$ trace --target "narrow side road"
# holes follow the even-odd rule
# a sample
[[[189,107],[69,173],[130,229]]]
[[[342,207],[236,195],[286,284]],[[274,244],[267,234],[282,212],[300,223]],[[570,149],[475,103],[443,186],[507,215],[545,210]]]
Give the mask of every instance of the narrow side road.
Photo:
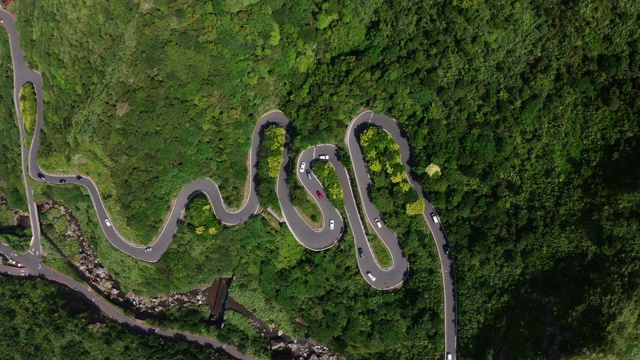
[[[130,317],[114,307],[106,300],[81,283],[72,278],[44,265],[40,265],[38,270],[34,270],[29,267],[19,268],[11,266],[0,265],[0,274],[17,277],[34,278],[43,278],[64,285],[73,290],[81,294],[90,301],[106,315],[110,318],[119,323],[130,327],[140,333],[161,336],[167,338],[184,340],[196,343],[205,346],[210,346],[219,351],[223,351],[237,359],[244,360],[254,360],[256,359],[239,351],[236,347],[220,342],[215,339],[189,333],[170,330],[165,330],[145,325]]]

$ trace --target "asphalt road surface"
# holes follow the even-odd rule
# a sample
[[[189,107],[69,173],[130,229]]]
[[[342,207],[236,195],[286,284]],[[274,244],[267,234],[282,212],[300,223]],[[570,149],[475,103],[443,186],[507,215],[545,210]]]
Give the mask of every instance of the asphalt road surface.
[[[413,154],[406,138],[395,119],[366,110],[354,118],[348,126],[344,141],[350,156],[364,219],[371,232],[380,238],[391,254],[392,266],[388,268],[379,267],[370,247],[348,173],[340,161],[340,155],[335,145],[316,145],[302,152],[298,158],[294,168],[288,152],[289,135],[282,154],[283,163],[277,181],[277,193],[284,218],[290,230],[299,243],[310,250],[318,251],[330,248],[341,239],[345,228],[341,215],[329,200],[324,188],[313,174],[313,165],[320,161],[327,161],[335,168],[344,196],[345,210],[354,235],[354,255],[362,276],[368,284],[381,291],[400,287],[409,274],[409,264],[396,234],[384,224],[384,218],[372,202],[369,192],[370,182],[366,161],[358,140],[361,132],[370,126],[382,128],[391,135],[398,145],[406,176],[413,188],[426,204],[423,215],[432,233],[437,247],[442,270],[445,306],[445,357],[448,352],[455,358],[457,325],[454,268],[451,252],[444,249],[447,239],[441,222],[436,224],[431,215],[436,213],[411,169]],[[32,83],[36,89],[37,107],[36,126],[30,148],[22,147],[23,175],[29,174],[34,180],[57,185],[72,185],[81,186],[88,190],[102,228],[109,242],[120,251],[141,261],[156,262],[167,251],[176,233],[178,225],[191,198],[199,194],[206,196],[211,204],[215,215],[224,225],[231,226],[243,223],[256,215],[259,205],[256,187],[258,156],[264,131],[269,126],[282,127],[287,134],[291,133],[291,122],[280,110],[269,111],[259,119],[253,131],[251,148],[249,152],[249,190],[242,207],[234,210],[226,208],[217,184],[209,179],[201,179],[188,184],[179,193],[159,234],[149,246],[140,246],[123,238],[110,220],[96,183],[87,176],[49,174],[39,167],[37,160],[40,143],[40,133],[44,125],[42,79],[40,73],[29,69],[20,48],[14,18],[2,9],[0,17],[9,34],[14,75],[14,101],[19,119],[22,142],[26,136],[19,108],[19,91],[24,84]],[[20,276],[41,276],[62,283],[83,293],[91,290],[41,264],[40,229],[38,215],[30,186],[24,175],[29,205],[33,234],[30,250],[24,254],[14,254],[13,258],[25,266],[24,271],[2,268],[4,273]],[[322,229],[315,229],[306,222],[291,203],[287,171],[297,174],[297,179],[314,199],[323,216]],[[127,322],[127,318],[102,300],[93,300],[105,313],[118,321]],[[223,345],[212,339],[208,339],[213,346]],[[165,336],[174,336],[178,333],[168,334],[159,333]],[[193,335],[193,340],[206,338]],[[9,249],[0,244],[0,251]],[[356,249],[363,249],[362,258]]]

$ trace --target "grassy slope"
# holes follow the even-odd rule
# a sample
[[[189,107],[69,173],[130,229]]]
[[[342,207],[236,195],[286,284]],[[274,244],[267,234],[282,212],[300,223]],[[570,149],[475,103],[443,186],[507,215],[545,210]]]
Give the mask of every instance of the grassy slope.
[[[3,155],[0,158],[0,180],[4,185],[0,188],[0,192],[6,195],[10,204],[14,207],[27,212],[27,206],[24,194],[24,187],[22,183],[21,168],[20,145],[20,136],[13,100],[13,75],[11,69],[11,60],[8,39],[4,30],[0,32],[2,39],[0,43],[0,144],[0,153]]]
[[[343,245],[334,250],[318,254],[305,251],[284,228],[277,232],[261,218],[255,218],[246,224],[224,230],[212,237],[206,230],[202,235],[197,235],[196,228],[203,223],[191,224],[195,217],[204,217],[208,227],[219,226],[211,213],[200,206],[190,206],[187,212],[187,222],[182,224],[169,252],[156,264],[147,264],[133,260],[113,248],[99,231],[90,202],[80,189],[69,187],[34,185],[36,199],[55,198],[71,207],[78,217],[87,238],[97,250],[106,268],[118,278],[122,287],[146,296],[186,290],[205,285],[215,276],[236,276],[231,295],[261,316],[268,323],[273,323],[290,334],[303,335],[307,330],[316,338],[329,342],[333,337],[347,341],[348,348],[343,348],[337,343],[332,345],[344,351],[370,356],[369,352],[401,351],[391,343],[383,344],[389,325],[370,327],[375,303],[386,303],[385,315],[379,314],[374,317],[378,321],[393,321],[392,332],[425,331],[424,325],[428,325],[427,335],[434,341],[423,345],[432,352],[440,345],[437,330],[441,325],[438,308],[441,304],[436,262],[417,261],[412,265],[420,275],[416,281],[394,295],[382,294],[371,289],[360,279],[355,261],[351,235],[346,236]],[[405,252],[417,259],[434,257],[435,253],[428,249],[427,253],[420,240],[429,235],[423,233],[414,235],[406,243]],[[429,288],[430,300],[416,307],[407,307],[394,301],[399,298],[412,298],[425,290],[425,283]],[[173,319],[185,329],[203,329],[199,322],[207,318],[203,316],[189,317],[191,322]],[[377,338],[377,345],[367,350],[356,345],[363,333]],[[294,323],[294,317],[300,314],[309,326],[308,330]],[[406,321],[420,319],[420,326]],[[407,318],[400,322],[403,311]],[[376,300],[372,304],[363,299]],[[217,337],[229,336],[222,332]],[[338,324],[331,321],[342,319]]]
[[[0,193],[5,195],[11,207],[26,212],[27,206],[22,179],[20,144],[20,135],[13,100],[13,75],[11,71],[11,59],[8,38],[5,31],[1,29],[0,54],[0,155]],[[30,240],[30,229],[13,231],[12,213],[3,207],[0,219],[0,228],[7,226],[7,231],[0,231],[0,239],[18,251],[27,251]]]
[[[363,105],[395,116],[408,133],[416,153],[416,167],[449,232],[456,257],[461,331],[459,335],[461,353],[476,358],[502,354],[516,358],[533,357],[547,340],[546,326],[557,326],[566,336],[560,351],[573,355],[584,342],[599,352],[615,335],[610,325],[635,297],[640,257],[638,173],[634,164],[638,156],[638,55],[632,50],[637,40],[638,2],[624,0],[613,5],[587,2],[524,2],[492,8],[482,4],[417,4],[368,2],[342,6],[330,2],[320,5],[263,1],[237,14],[229,13],[228,3],[204,4],[175,1],[170,4],[143,2],[131,8],[118,0],[84,9],[63,1],[32,4],[21,1],[20,27],[28,57],[44,72],[47,122],[41,160],[46,168],[83,172],[98,178],[114,220],[126,235],[139,242],[151,240],[167,212],[171,197],[190,179],[208,175],[220,182],[229,199],[241,200],[249,137],[256,118],[267,109],[281,107],[295,123],[294,142],[300,148],[316,143],[341,143],[347,120]],[[353,249],[304,256],[288,271],[278,270],[269,254],[244,259],[243,266],[256,275],[265,297],[281,305],[292,315],[311,305],[306,319],[318,319],[314,328],[353,354],[363,354],[362,341],[382,332],[388,350],[401,345],[437,355],[437,335],[427,335],[425,346],[414,346],[425,334],[437,334],[439,290],[435,253],[428,236],[404,235],[403,243],[412,263],[412,277],[401,296],[412,301],[405,308],[377,293],[374,297],[407,320],[391,321],[385,311],[368,314],[356,281],[356,290],[336,289],[340,296],[319,292],[319,300],[287,297],[316,291],[318,278],[305,280],[316,262],[331,275],[353,267]],[[169,280],[143,282],[147,265],[133,264],[129,273],[96,232],[94,242],[102,244],[102,255],[113,258],[112,267],[143,289]],[[442,176],[430,178],[420,171],[433,162],[442,168]],[[121,118],[115,112],[117,102],[128,102],[132,109]],[[241,227],[230,241],[253,242],[254,238],[242,238]],[[93,216],[87,215],[87,229],[96,229]],[[282,292],[273,284],[291,278]],[[336,314],[349,318],[349,332]],[[425,318],[417,319],[419,306],[425,307]]]
[[[25,129],[26,135],[24,142],[25,147],[30,148],[33,137],[36,124],[37,110],[37,106],[35,88],[32,84],[28,83],[21,88],[19,94],[19,98],[21,115]]]
[[[43,281],[26,281],[1,277],[0,282],[0,294],[4,300],[0,311],[3,321],[0,331],[0,350],[9,357],[15,359],[30,359],[46,357],[52,359],[78,359],[82,358],[101,359],[169,358],[174,359],[209,359],[213,350],[195,347],[190,343],[182,341],[172,341],[154,336],[138,334],[116,323],[100,314],[90,302],[65,287]]]

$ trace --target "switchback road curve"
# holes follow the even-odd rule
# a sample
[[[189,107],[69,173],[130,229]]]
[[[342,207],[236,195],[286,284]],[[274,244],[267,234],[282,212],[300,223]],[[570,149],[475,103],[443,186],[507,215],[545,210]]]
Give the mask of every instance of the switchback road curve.
[[[281,167],[277,182],[277,194],[285,221],[298,242],[310,250],[319,251],[333,246],[342,236],[344,229],[343,219],[327,197],[324,189],[315,177],[307,174],[306,169],[302,169],[303,161],[309,170],[318,161],[328,161],[335,168],[344,196],[346,213],[353,232],[355,245],[354,254],[362,276],[371,286],[379,290],[388,290],[402,285],[409,272],[409,264],[396,235],[384,225],[383,218],[371,200],[368,171],[363,151],[359,144],[359,134],[369,126],[380,127],[390,134],[398,145],[407,178],[415,191],[425,202],[424,217],[432,233],[437,246],[443,275],[445,312],[445,353],[456,354],[456,306],[453,262],[450,251],[445,251],[446,237],[440,223],[435,223],[431,215],[436,213],[411,169],[412,154],[410,146],[396,121],[386,116],[369,111],[362,112],[352,120],[347,129],[344,141],[350,156],[356,183],[366,222],[386,246],[392,256],[392,267],[383,269],[379,266],[370,248],[347,171],[340,162],[337,148],[332,145],[318,145],[305,150],[298,159],[295,169],[291,169],[292,160],[288,152],[292,124],[281,111],[275,110],[262,115],[254,129],[249,156],[248,193],[240,209],[232,210],[226,207],[217,184],[208,178],[197,180],[188,184],[180,191],[158,236],[149,246],[139,246],[123,238],[114,227],[106,210],[96,183],[87,176],[49,174],[40,168],[37,159],[40,143],[40,134],[44,124],[42,79],[40,73],[29,69],[19,45],[17,30],[12,16],[4,10],[0,13],[3,26],[9,33],[14,74],[14,99],[21,130],[21,138],[24,143],[25,133],[19,107],[19,91],[24,84],[32,83],[35,89],[37,102],[36,125],[28,155],[22,148],[23,162],[23,173],[28,167],[28,173],[34,180],[57,185],[80,185],[88,190],[102,228],[109,242],[120,251],[141,261],[156,262],[167,251],[176,233],[178,224],[191,198],[196,195],[203,195],[207,197],[218,220],[228,226],[244,223],[256,214],[259,204],[256,188],[258,156],[265,129],[270,126],[276,126],[284,129],[286,133]],[[323,227],[317,231],[305,221],[291,203],[287,168],[296,173],[298,179],[315,200],[323,215]],[[40,261],[41,248],[39,223],[31,190],[25,178],[30,213],[34,230],[30,252]],[[362,257],[355,249],[363,249]]]

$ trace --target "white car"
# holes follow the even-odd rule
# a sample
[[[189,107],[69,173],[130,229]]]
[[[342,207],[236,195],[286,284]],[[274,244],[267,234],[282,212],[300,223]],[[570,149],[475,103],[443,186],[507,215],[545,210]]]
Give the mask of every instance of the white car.
[[[366,273],[369,278],[373,281],[376,281],[376,279],[368,270]]]
[[[437,215],[433,212],[429,215],[431,215],[432,219],[436,224],[439,223],[439,219]]]
[[[329,156],[325,154],[321,155],[319,155],[319,159],[322,160],[329,160]]]
[[[111,223],[109,219],[107,218],[104,220],[106,225],[110,227],[111,227]]]
[[[379,228],[382,228],[382,225],[379,219],[377,218],[375,218],[374,221]]]
[[[302,172],[304,172],[306,165],[306,163],[305,162],[301,162],[300,169],[299,171]]]
[[[331,230],[335,229],[334,228],[334,226],[335,224],[333,219],[331,219],[329,223],[330,229]]]
[[[452,354],[449,352],[447,352],[447,360],[452,360],[453,358],[452,359]]]
[[[147,252],[148,252],[152,251],[152,247],[146,247],[144,251]]]

